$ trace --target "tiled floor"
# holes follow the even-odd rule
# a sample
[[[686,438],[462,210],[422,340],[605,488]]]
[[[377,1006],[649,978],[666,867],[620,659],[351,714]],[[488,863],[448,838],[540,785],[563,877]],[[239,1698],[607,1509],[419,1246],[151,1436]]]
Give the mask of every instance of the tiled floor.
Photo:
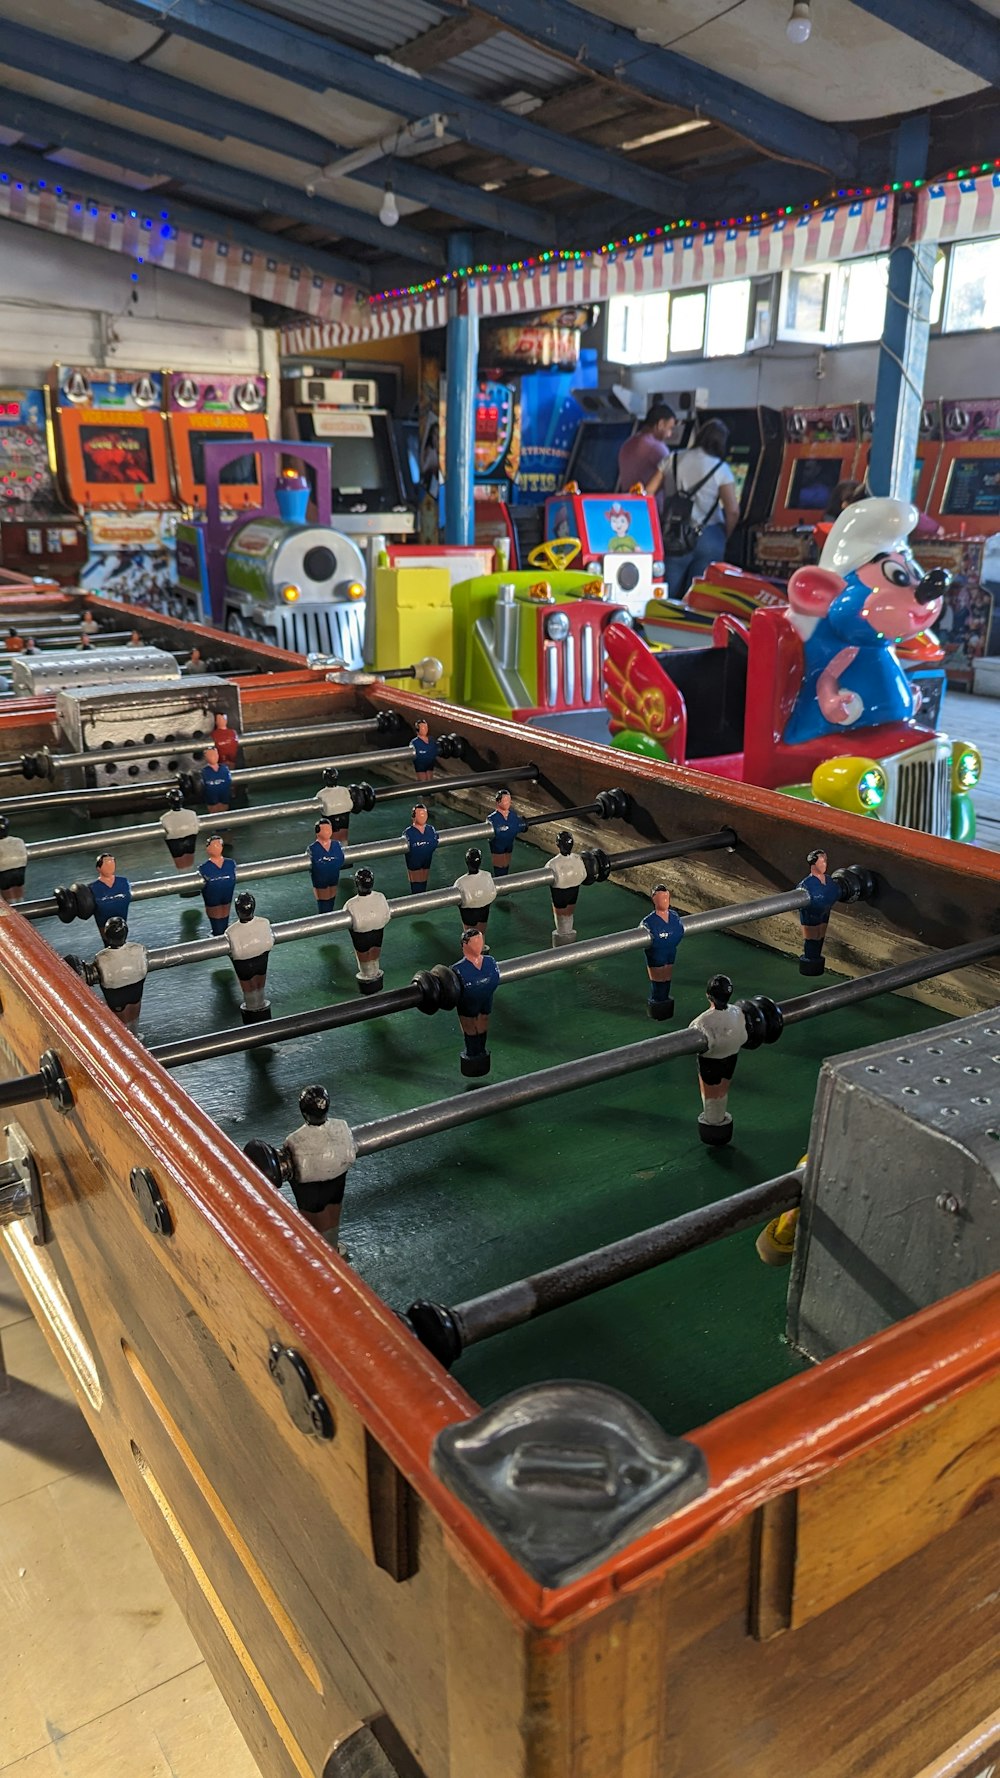
[[[0,1257],[0,1332],[10,1388],[0,1379],[0,1673],[0,1778],[260,1778],[256,1767],[41,1335],[2,1257]]]

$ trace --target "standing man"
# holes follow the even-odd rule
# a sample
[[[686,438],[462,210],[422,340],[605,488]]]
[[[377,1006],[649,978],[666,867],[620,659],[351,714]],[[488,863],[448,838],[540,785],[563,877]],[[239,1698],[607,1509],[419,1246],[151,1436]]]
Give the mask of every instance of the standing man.
[[[335,767],[325,767],[322,773],[322,786],[315,799],[323,814],[330,822],[333,839],[342,845],[347,843],[349,831],[349,820],[354,807],[354,800],[349,789],[338,784],[339,774]]]
[[[674,1002],[671,993],[672,974],[678,947],[684,936],[684,926],[679,916],[671,907],[670,890],[660,882],[652,891],[652,910],[640,923],[650,935],[650,943],[646,951],[647,973],[650,984],[647,1005],[649,1017],[656,1021],[668,1020],[673,1016]]]
[[[380,956],[385,928],[391,918],[391,910],[385,896],[374,889],[374,874],[369,867],[361,866],[355,872],[355,894],[345,904],[344,911],[350,918],[352,939],[358,963],[356,978],[361,995],[370,995],[380,992],[385,981],[380,966]]]
[[[498,965],[492,956],[485,952],[483,933],[477,928],[464,931],[462,937],[462,957],[454,967],[462,985],[457,1011],[465,1042],[460,1059],[461,1071],[464,1077],[478,1078],[490,1073],[491,1059],[487,1047],[487,1033],[494,995],[501,979]]]
[[[0,898],[11,906],[23,900],[23,895],[28,856],[26,844],[21,838],[11,835],[9,821],[5,815],[0,815]]]
[[[314,826],[315,838],[309,849],[311,878],[318,912],[328,914],[334,911],[339,880],[346,859],[341,845],[333,836],[332,821],[327,817],[322,817]]]
[[[627,492],[636,485],[647,486],[655,473],[670,456],[669,444],[676,429],[676,417],[672,408],[666,403],[655,402],[630,438],[626,439],[618,452],[618,477],[615,492]]]
[[[459,912],[463,929],[475,929],[485,933],[491,907],[497,896],[497,889],[492,877],[481,869],[482,856],[478,847],[471,847],[465,855],[466,872],[453,884],[460,894]]]
[[[226,935],[234,968],[242,988],[244,998],[240,1008],[242,1022],[246,1025],[271,1019],[271,1006],[264,993],[269,954],[275,943],[273,931],[268,920],[256,915],[255,897],[248,892],[241,892],[235,899],[236,922],[227,928]]]
[[[493,838],[491,842],[491,859],[495,878],[505,878],[509,872],[514,843],[518,836],[527,829],[527,823],[513,808],[510,790],[503,786],[495,795],[495,810],[487,819],[493,830]]]
[[[427,805],[419,802],[412,807],[411,823],[402,836],[408,842],[405,858],[411,893],[426,893],[432,857],[439,843],[437,831],[429,822]]]
[[[198,815],[185,807],[181,791],[175,788],[168,791],[166,797],[167,808],[160,818],[159,823],[164,833],[168,849],[178,871],[189,871],[193,865],[196,841],[200,825]]]
[[[213,744],[205,749],[201,778],[203,793],[209,813],[228,812],[233,799],[233,784],[229,767],[220,761],[219,751]]]
[[[574,836],[566,829],[557,835],[558,852],[550,858],[548,867],[554,877],[551,895],[554,923],[551,945],[555,948],[572,943],[577,936],[574,924],[574,912],[580,888],[587,878],[587,869],[582,859],[574,853]]]
[[[840,886],[827,878],[828,860],[825,850],[816,848],[807,855],[809,873],[798,885],[810,895],[810,902],[800,910],[799,916],[803,934],[803,953],[799,960],[799,972],[805,976],[817,976],[824,973],[823,946],[828,927],[830,911],[841,899]]]
[[[699,1116],[699,1134],[703,1143],[710,1146],[728,1145],[733,1133],[733,1120],[728,1111],[728,1092],[740,1050],[747,1042],[746,1019],[741,1009],[730,1005],[734,985],[728,976],[720,973],[709,980],[706,990],[710,1008],[696,1017],[688,1028],[701,1030],[709,1040],[708,1048],[698,1058],[702,1110]]]
[[[206,911],[213,935],[220,936],[226,934],[236,880],[236,865],[234,859],[224,860],[222,837],[217,835],[209,838],[206,844],[206,861],[197,868],[203,880],[202,892]]]

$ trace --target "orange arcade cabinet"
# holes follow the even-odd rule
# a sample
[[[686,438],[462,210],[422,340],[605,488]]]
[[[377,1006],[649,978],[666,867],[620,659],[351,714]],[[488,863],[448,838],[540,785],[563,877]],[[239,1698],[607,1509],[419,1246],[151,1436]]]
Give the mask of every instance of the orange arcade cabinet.
[[[940,521],[943,537],[919,542],[916,552],[924,568],[942,566],[954,576],[935,632],[945,651],[945,669],[949,682],[959,687],[984,689],[976,664],[1000,650],[1000,625],[997,621],[996,596],[1000,583],[1000,397],[942,401],[942,445],[929,504],[930,515]]]
[[[88,557],[86,528],[79,517],[66,509],[56,487],[52,432],[45,389],[0,389],[0,565],[13,572],[56,580],[63,584],[74,584]]]
[[[228,373],[168,372],[165,379],[165,410],[175,490],[182,507],[204,512],[206,505],[205,444],[211,441],[251,443],[269,438],[266,413],[267,385],[266,376]],[[260,510],[262,500],[258,459],[252,451],[225,466],[219,479],[226,505],[233,510]]]
[[[842,481],[856,479],[860,448],[860,415],[857,403],[837,407],[791,408],[784,409],[785,449],[770,519],[757,533],[755,552],[756,565],[769,575],[787,575],[811,557],[814,525],[823,518],[835,488]]]
[[[87,591],[103,593],[135,603],[158,606],[168,602],[173,581],[173,535],[177,515],[172,492],[163,404],[162,372],[56,366],[50,377],[59,465],[65,494],[86,521],[89,551],[79,584]]]
[[[933,492],[937,480],[942,451],[942,403],[933,399],[922,404],[918,450],[910,496],[920,513],[938,517],[932,512]],[[860,418],[862,443],[857,462],[856,479],[866,483],[868,473],[875,413],[872,405],[861,403]]]

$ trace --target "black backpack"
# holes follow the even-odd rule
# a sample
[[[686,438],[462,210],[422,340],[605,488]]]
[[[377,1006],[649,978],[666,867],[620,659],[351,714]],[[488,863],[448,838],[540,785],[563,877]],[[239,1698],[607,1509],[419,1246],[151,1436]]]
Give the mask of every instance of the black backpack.
[[[675,492],[664,500],[661,513],[661,524],[664,554],[671,557],[685,556],[694,552],[704,526],[695,523],[692,516],[694,498],[713,477],[722,465],[722,457],[695,486],[686,492],[680,489],[678,478],[679,452],[673,459]],[[708,517],[713,515],[718,503],[718,497]]]

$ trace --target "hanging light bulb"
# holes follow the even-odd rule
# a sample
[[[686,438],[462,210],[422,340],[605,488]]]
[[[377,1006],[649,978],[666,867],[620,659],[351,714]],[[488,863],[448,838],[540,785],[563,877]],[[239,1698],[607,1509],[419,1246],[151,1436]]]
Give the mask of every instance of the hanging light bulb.
[[[810,0],[794,0],[789,18],[786,25],[786,35],[793,44],[803,44],[810,38],[812,27]]]
[[[399,222],[399,213],[391,181],[386,181],[384,195],[379,214],[379,220],[385,227],[392,228]]]

